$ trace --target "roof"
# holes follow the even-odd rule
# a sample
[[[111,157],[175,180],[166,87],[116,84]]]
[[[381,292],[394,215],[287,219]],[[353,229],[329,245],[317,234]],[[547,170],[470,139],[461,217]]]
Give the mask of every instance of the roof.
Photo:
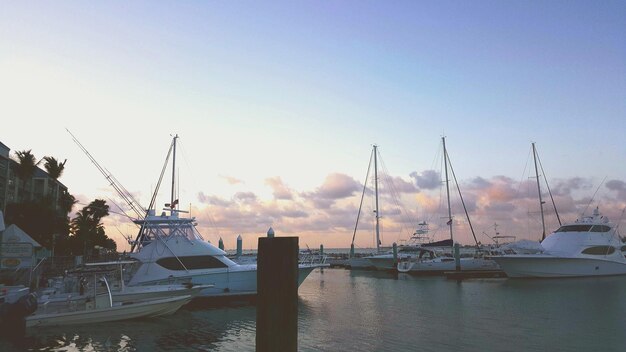
[[[43,247],[25,232],[16,225],[12,224],[6,228],[6,229],[2,234],[2,238],[1,243],[20,242],[24,242],[29,243],[33,245],[33,247]]]

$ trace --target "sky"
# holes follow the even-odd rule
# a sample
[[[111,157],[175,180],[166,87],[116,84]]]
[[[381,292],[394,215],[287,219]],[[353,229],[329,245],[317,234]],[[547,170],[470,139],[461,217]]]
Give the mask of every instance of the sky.
[[[61,180],[79,200],[76,211],[96,198],[106,199],[116,213],[126,208],[103,177],[70,138],[68,128],[103,166],[147,207],[174,134],[180,135],[177,163],[180,204],[197,218],[202,236],[215,244],[222,237],[227,248],[234,248],[237,235],[242,235],[245,248],[253,248],[271,225],[279,236],[300,236],[300,246],[350,247],[363,188],[367,184],[355,245],[360,248],[374,247],[372,182],[365,179],[372,146],[378,144],[382,163],[379,213],[382,218],[382,243],[406,241],[420,221],[429,221],[433,240],[446,239],[441,140],[445,135],[448,153],[478,241],[488,244],[495,231],[521,239],[538,239],[542,232],[531,144],[536,143],[543,171],[540,177],[548,232],[559,227],[546,186],[551,190],[562,221],[573,221],[596,206],[617,223],[621,220],[626,202],[626,3],[622,1],[197,1],[93,1],[5,1],[0,7],[0,141],[15,151],[31,149],[38,158],[49,155],[68,162]],[[137,230],[124,216],[112,214],[106,221],[107,234],[126,250],[125,236],[134,236]],[[464,244],[474,243],[457,191],[452,194],[455,239]],[[169,201],[169,173],[159,193],[160,204]]]

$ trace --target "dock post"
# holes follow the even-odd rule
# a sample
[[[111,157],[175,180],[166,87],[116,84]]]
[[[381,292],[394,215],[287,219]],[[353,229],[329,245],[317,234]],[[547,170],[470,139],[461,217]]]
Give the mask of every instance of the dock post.
[[[395,241],[392,245],[393,255],[393,259],[394,267],[397,267],[398,261],[398,255],[397,244]]]
[[[258,239],[257,280],[256,352],[297,351],[298,317],[298,300],[297,296],[298,280],[298,237],[269,237]]]
[[[323,258],[324,252],[324,248],[323,244],[320,244],[320,256],[322,256]]]
[[[242,255],[242,238],[240,234],[237,238],[236,243],[236,256],[239,257]]]
[[[455,265],[455,269],[456,271],[460,271],[461,270],[460,257],[460,247],[459,243],[455,243],[454,246],[454,253]]]

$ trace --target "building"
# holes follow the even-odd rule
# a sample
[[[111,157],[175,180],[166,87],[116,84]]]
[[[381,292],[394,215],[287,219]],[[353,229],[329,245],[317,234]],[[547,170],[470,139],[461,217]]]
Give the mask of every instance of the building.
[[[10,158],[10,148],[0,141],[0,210],[5,211],[7,204],[19,201],[18,197],[23,191],[26,200],[40,200],[46,197],[50,197],[54,202],[58,208],[61,208],[61,195],[67,191],[67,187],[50,177],[46,171],[37,166],[31,179],[26,181],[25,185],[22,185],[22,181],[15,175],[15,167],[18,163]]]

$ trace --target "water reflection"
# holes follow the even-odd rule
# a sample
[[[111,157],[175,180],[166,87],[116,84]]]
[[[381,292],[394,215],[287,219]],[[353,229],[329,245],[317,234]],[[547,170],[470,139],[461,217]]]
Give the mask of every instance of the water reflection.
[[[577,351],[582,350],[625,351],[626,343],[622,338],[622,330],[626,323],[626,303],[623,298],[626,287],[626,277],[543,280],[475,279],[458,282],[436,277],[416,277],[404,274],[397,275],[381,272],[354,271],[329,269],[313,272],[300,287],[298,296],[299,306],[299,351],[482,351],[487,350],[510,351]],[[169,351],[173,350],[222,351],[255,351],[256,308],[253,301],[247,300],[223,302],[199,301],[168,317],[113,323],[39,330],[29,333],[29,338],[17,347],[0,342],[0,351],[25,350],[58,351]]]

